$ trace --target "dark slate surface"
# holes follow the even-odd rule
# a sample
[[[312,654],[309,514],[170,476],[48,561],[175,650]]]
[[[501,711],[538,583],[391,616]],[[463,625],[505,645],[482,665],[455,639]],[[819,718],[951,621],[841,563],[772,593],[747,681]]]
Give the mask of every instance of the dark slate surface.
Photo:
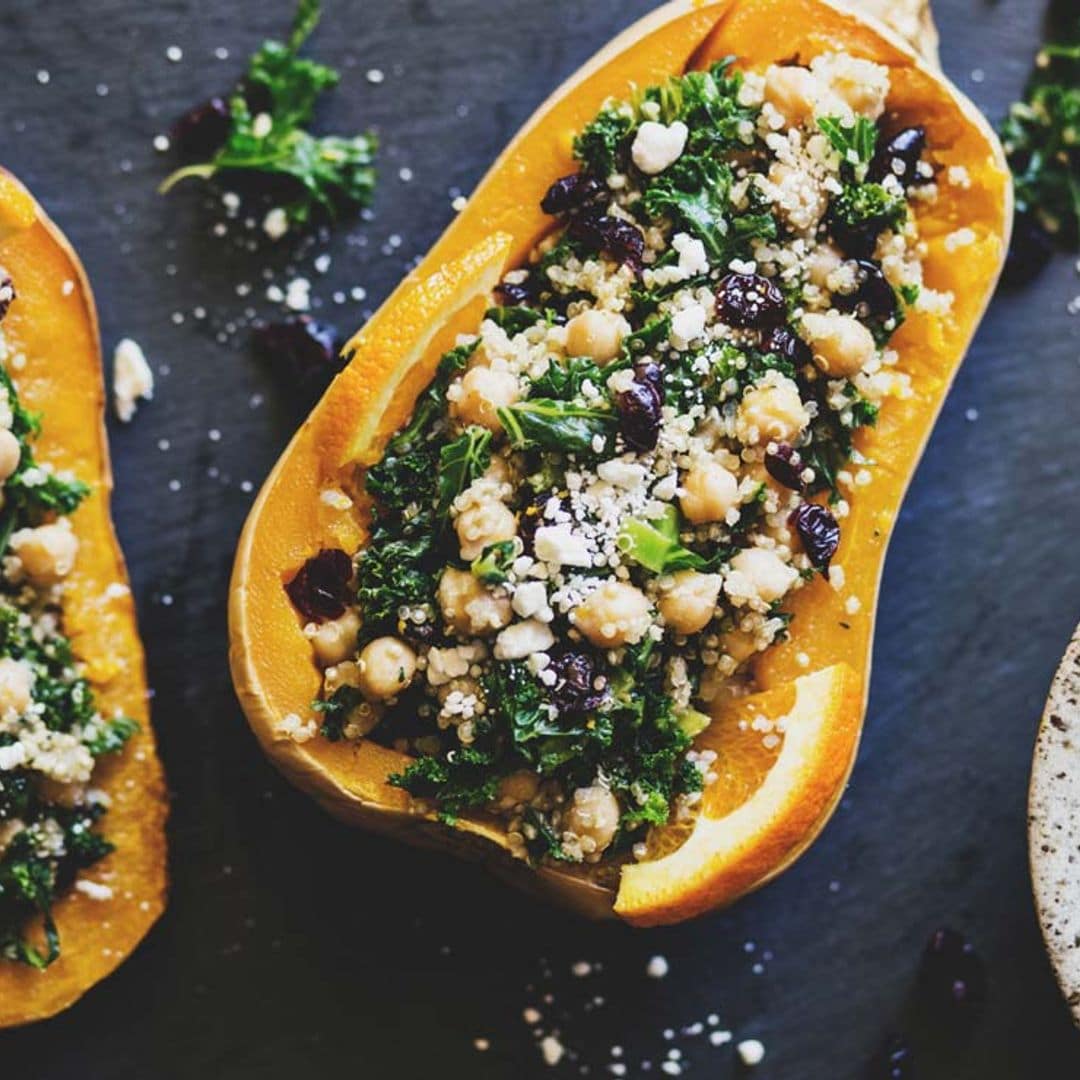
[[[1076,1077],[1080,1050],[1041,949],[1025,867],[1025,793],[1033,734],[1049,679],[1080,610],[1080,517],[1077,324],[1065,307],[1080,288],[1071,260],[1063,256],[1032,289],[998,297],[946,407],[899,523],[884,581],[871,705],[861,757],[842,809],[815,849],[777,883],[731,910],[682,928],[647,933],[581,924],[511,893],[473,869],[342,828],[287,786],[261,758],[233,699],[226,667],[224,599],[233,546],[256,488],[299,418],[294,396],[251,358],[243,326],[245,306],[266,313],[264,267],[287,279],[288,250],[245,252],[210,232],[221,215],[192,190],[164,200],[153,190],[169,165],[151,141],[183,107],[230,83],[253,46],[288,22],[288,4],[8,0],[0,27],[3,55],[2,161],[28,181],[80,250],[96,287],[106,347],[125,334],[140,340],[160,373],[158,399],[127,429],[111,424],[117,476],[116,518],[132,569],[156,695],[156,720],[173,795],[171,908],[136,956],[63,1018],[0,1038],[0,1072],[11,1077],[372,1077],[605,1075],[613,1044],[623,1046],[630,1076],[677,1045],[690,1076],[738,1076],[733,1049],[678,1030],[715,1012],[722,1028],[764,1040],[768,1056],[756,1074],[776,1080],[855,1078],[888,1030],[910,1030],[926,1078]],[[385,139],[376,220],[342,229],[294,262],[312,281],[324,315],[351,329],[450,220],[454,189],[468,189],[532,107],[615,31],[651,6],[648,0],[367,0],[332,0],[316,53],[343,68],[347,80],[319,116],[327,131],[377,125]],[[939,0],[946,68],[993,117],[1019,92],[1039,35],[1042,3]],[[943,921],[966,930],[987,960],[991,980],[988,1012],[968,1038],[942,1041],[909,1004],[921,943]],[[547,1071],[520,1012],[535,1003],[580,1059]],[[332,293],[361,285],[370,300],[336,305]],[[671,962],[666,980],[645,977],[653,953]],[[313,255],[333,253],[326,277],[311,271]],[[569,969],[579,959],[603,968],[579,979]],[[377,87],[364,78],[377,65],[387,76]],[[182,63],[165,59],[171,44],[183,48]]]

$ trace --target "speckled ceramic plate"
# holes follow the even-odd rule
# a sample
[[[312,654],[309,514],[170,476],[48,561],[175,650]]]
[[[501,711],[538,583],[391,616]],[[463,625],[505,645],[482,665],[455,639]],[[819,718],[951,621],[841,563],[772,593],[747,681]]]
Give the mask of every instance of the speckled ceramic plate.
[[[1067,650],[1053,682],[1036,742],[1029,796],[1029,853],[1036,904],[1046,945],[1059,982],[1076,1022],[1080,1025],[1080,627]]]

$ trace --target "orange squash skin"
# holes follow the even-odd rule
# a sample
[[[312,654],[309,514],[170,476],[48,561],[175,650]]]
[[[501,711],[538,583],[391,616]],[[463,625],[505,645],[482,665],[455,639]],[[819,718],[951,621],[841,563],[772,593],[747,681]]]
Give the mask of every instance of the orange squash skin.
[[[26,366],[12,370],[24,406],[44,414],[42,434],[34,446],[38,459],[75,472],[93,491],[70,519],[80,542],[79,556],[64,593],[64,629],[87,670],[100,710],[108,716],[119,710],[138,721],[140,729],[121,753],[99,759],[92,784],[108,792],[112,803],[101,824],[116,850],[87,871],[89,877],[112,888],[113,898],[99,902],[73,890],[60,897],[53,911],[61,938],[61,957],[43,972],[0,959],[0,1028],[46,1018],[66,1008],[128,956],[163,911],[166,891],[165,826],[167,807],[164,777],[150,724],[144,659],[131,591],[106,590],[109,585],[127,585],[126,569],[108,511],[112,480],[104,423],[105,397],[96,313],[87,277],[70,244],[12,176],[0,172],[0,217],[9,227],[0,233],[0,262],[14,278],[17,297],[2,325],[11,353],[22,352]]]
[[[573,170],[572,137],[611,98],[731,54],[752,67],[839,49],[890,67],[890,108],[903,121],[925,125],[934,164],[964,166],[971,183],[966,190],[942,183],[938,202],[918,209],[927,286],[956,294],[952,312],[944,317],[913,313],[891,342],[912,380],[912,396],[885,403],[877,427],[859,432],[856,447],[876,462],[872,483],[853,496],[836,562],[847,576],[842,594],[820,578],[794,595],[792,637],[761,656],[755,674],[764,691],[838,662],[851,666],[858,686],[845,697],[836,726],[850,732],[845,751],[831,769],[833,787],[820,801],[820,811],[727,892],[709,897],[711,906],[729,902],[779,873],[809,845],[832,813],[853,766],[868,690],[874,614],[887,543],[906,488],[951,382],[997,282],[1011,227],[1011,187],[1000,145],[974,107],[894,35],[828,0],[675,0],[624,32],[558,90],[504,151],[449,229],[348,346],[353,358],[299,431],[269,477],[249,517],[237,555],[230,598],[230,659],[238,697],[263,748],[289,777],[339,817],[407,840],[457,849],[591,916],[612,915],[613,883],[566,870],[509,865],[499,825],[478,815],[451,831],[427,818],[384,778],[407,759],[373,743],[296,742],[276,731],[288,712],[306,716],[321,683],[301,626],[282,589],[283,580],[323,545],[355,550],[364,540],[365,504],[354,466],[376,460],[387,437],[407,418],[443,347],[459,333],[474,331],[485,302],[427,303],[441,273],[482,275],[465,261],[504,258],[507,266],[521,262],[552,225],[538,205],[550,181]],[[418,314],[443,320],[441,329],[407,377],[399,372]],[[326,487],[342,488],[355,498],[354,508],[335,509],[320,498]],[[975,241],[951,255],[944,238],[960,227],[973,229]],[[693,906],[662,918],[671,922],[700,910]]]

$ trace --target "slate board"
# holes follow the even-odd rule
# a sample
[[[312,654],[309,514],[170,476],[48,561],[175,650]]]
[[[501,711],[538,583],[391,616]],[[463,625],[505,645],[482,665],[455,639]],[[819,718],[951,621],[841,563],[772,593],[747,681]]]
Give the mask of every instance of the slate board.
[[[1065,307],[1080,288],[1071,259],[1062,256],[1032,289],[998,297],[948,403],[900,519],[886,571],[867,735],[844,806],[813,850],[779,881],[730,911],[681,928],[645,933],[582,924],[525,900],[464,865],[350,831],[330,821],[264,763],[234,701],[226,668],[224,598],[233,546],[256,488],[298,422],[295,398],[248,354],[242,326],[220,343],[214,335],[249,306],[265,314],[263,267],[285,268],[289,255],[238,252],[210,231],[219,216],[195,191],[154,194],[169,164],[151,141],[186,106],[231,83],[253,46],[288,23],[290,5],[176,0],[8,0],[0,26],[3,69],[2,160],[33,188],[80,250],[96,288],[106,347],[127,334],[141,341],[160,373],[158,398],[127,429],[113,423],[117,523],[131,565],[156,694],[155,717],[173,795],[170,909],[148,941],[116,975],[60,1019],[0,1038],[0,1069],[6,1077],[71,1078],[362,1076],[408,1078],[604,1075],[612,1044],[623,1046],[630,1076],[677,1044],[690,1076],[738,1076],[733,1049],[677,1030],[715,1012],[721,1028],[764,1041],[768,1055],[756,1074],[774,1080],[857,1077],[887,1031],[910,1028],[929,1080],[1078,1076],[1080,1047],[1049,972],[1033,912],[1025,855],[1025,792],[1034,732],[1050,677],[1080,610],[1080,484],[1078,326]],[[319,114],[325,131],[378,126],[384,141],[376,220],[343,228],[294,263],[312,278],[322,314],[350,330],[450,220],[452,193],[469,189],[529,111],[600,44],[651,6],[648,0],[367,0],[330,0],[316,55],[343,68],[346,82]],[[995,118],[1019,92],[1039,38],[1042,3],[938,0],[946,69]],[[942,1043],[907,1007],[920,949],[931,929],[945,922],[969,933],[988,962],[991,984],[987,1014],[968,1039]],[[520,1011],[535,1003],[580,1058],[547,1070]],[[363,286],[370,300],[335,305],[333,292]],[[645,977],[652,954],[669,958],[667,979]],[[603,971],[575,978],[571,963],[599,960]],[[311,271],[314,254],[333,254],[326,276]],[[364,79],[373,66],[387,74],[381,86]]]

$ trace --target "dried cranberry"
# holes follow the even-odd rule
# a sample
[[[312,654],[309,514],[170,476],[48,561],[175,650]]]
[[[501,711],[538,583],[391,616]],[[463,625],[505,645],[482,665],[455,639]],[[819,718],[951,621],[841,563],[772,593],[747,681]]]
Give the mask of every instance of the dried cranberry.
[[[637,451],[645,452],[653,450],[657,445],[661,423],[662,399],[653,382],[635,380],[628,388],[616,395],[615,402],[619,417],[620,430],[627,444]]]
[[[789,515],[789,524],[794,526],[813,565],[823,572],[828,570],[830,562],[838,547],[841,533],[839,525],[835,517],[827,507],[817,503],[803,502]]]
[[[0,268],[0,320],[3,320],[7,313],[11,304],[17,297],[12,278],[7,272]]]
[[[568,230],[571,236],[638,272],[642,269],[645,246],[644,236],[638,228],[629,222],[609,215],[586,212],[573,219]]]
[[[571,213],[596,200],[604,191],[604,185],[594,177],[583,173],[576,173],[560,178],[551,185],[541,202],[541,208],[545,214],[554,215]]]
[[[772,327],[763,337],[760,347],[761,352],[774,354],[789,361],[797,367],[803,366],[812,362],[813,358],[812,350],[796,333],[786,326]]]
[[[636,363],[634,369],[636,382],[646,383],[654,387],[662,403],[665,396],[665,391],[663,370],[660,365],[650,360],[644,360]]]
[[[183,157],[204,160],[212,156],[225,142],[229,134],[231,123],[230,109],[225,100],[219,97],[214,97],[192,108],[176,120],[170,131],[172,144]]]
[[[352,560],[343,550],[326,548],[307,560],[290,581],[285,584],[285,590],[293,604],[305,618],[318,623],[343,616],[350,598],[349,583],[353,573]]]
[[[839,311],[855,313],[859,318],[887,320],[896,317],[898,310],[897,297],[893,288],[883,273],[880,263],[869,259],[852,259],[856,273],[857,287],[851,294],[833,293],[832,303]]]
[[[784,443],[778,445],[775,451],[766,453],[764,463],[766,470],[773,479],[787,488],[798,491],[803,491],[804,485],[801,475],[805,467],[800,456],[796,450],[788,444]]]
[[[1012,240],[1008,251],[1002,279],[1009,286],[1017,287],[1029,283],[1042,271],[1055,253],[1056,247],[1053,236],[1029,213],[1020,213],[1015,216]]]
[[[764,329],[778,326],[784,322],[786,315],[786,305],[782,292],[769,278],[756,274],[729,273],[719,282],[716,293],[717,301],[717,314],[723,321],[734,327],[754,329]]]
[[[328,382],[341,366],[337,333],[332,326],[317,321],[306,315],[289,316],[280,322],[262,325],[253,330],[253,342],[257,353],[273,367],[282,378],[304,390],[319,389]]]
[[[928,1004],[935,1013],[946,1012],[954,1017],[968,1013],[985,1001],[987,984],[985,965],[968,940],[956,930],[945,927],[934,931],[924,950],[919,976],[919,984]]]
[[[918,164],[926,146],[926,130],[920,126],[913,126],[898,131],[883,145],[879,147],[869,167],[868,178],[874,182],[880,182],[890,175],[896,177],[906,187],[910,186],[918,180]]]
[[[556,674],[557,679],[550,692],[551,701],[562,713],[582,713],[596,710],[604,700],[606,691],[596,689],[596,671],[593,659],[586,653],[566,652],[553,658],[548,668]]]
[[[906,1041],[900,1036],[894,1036],[887,1040],[874,1057],[866,1074],[866,1080],[911,1080],[915,1074],[914,1070],[915,1064],[912,1052]]]

